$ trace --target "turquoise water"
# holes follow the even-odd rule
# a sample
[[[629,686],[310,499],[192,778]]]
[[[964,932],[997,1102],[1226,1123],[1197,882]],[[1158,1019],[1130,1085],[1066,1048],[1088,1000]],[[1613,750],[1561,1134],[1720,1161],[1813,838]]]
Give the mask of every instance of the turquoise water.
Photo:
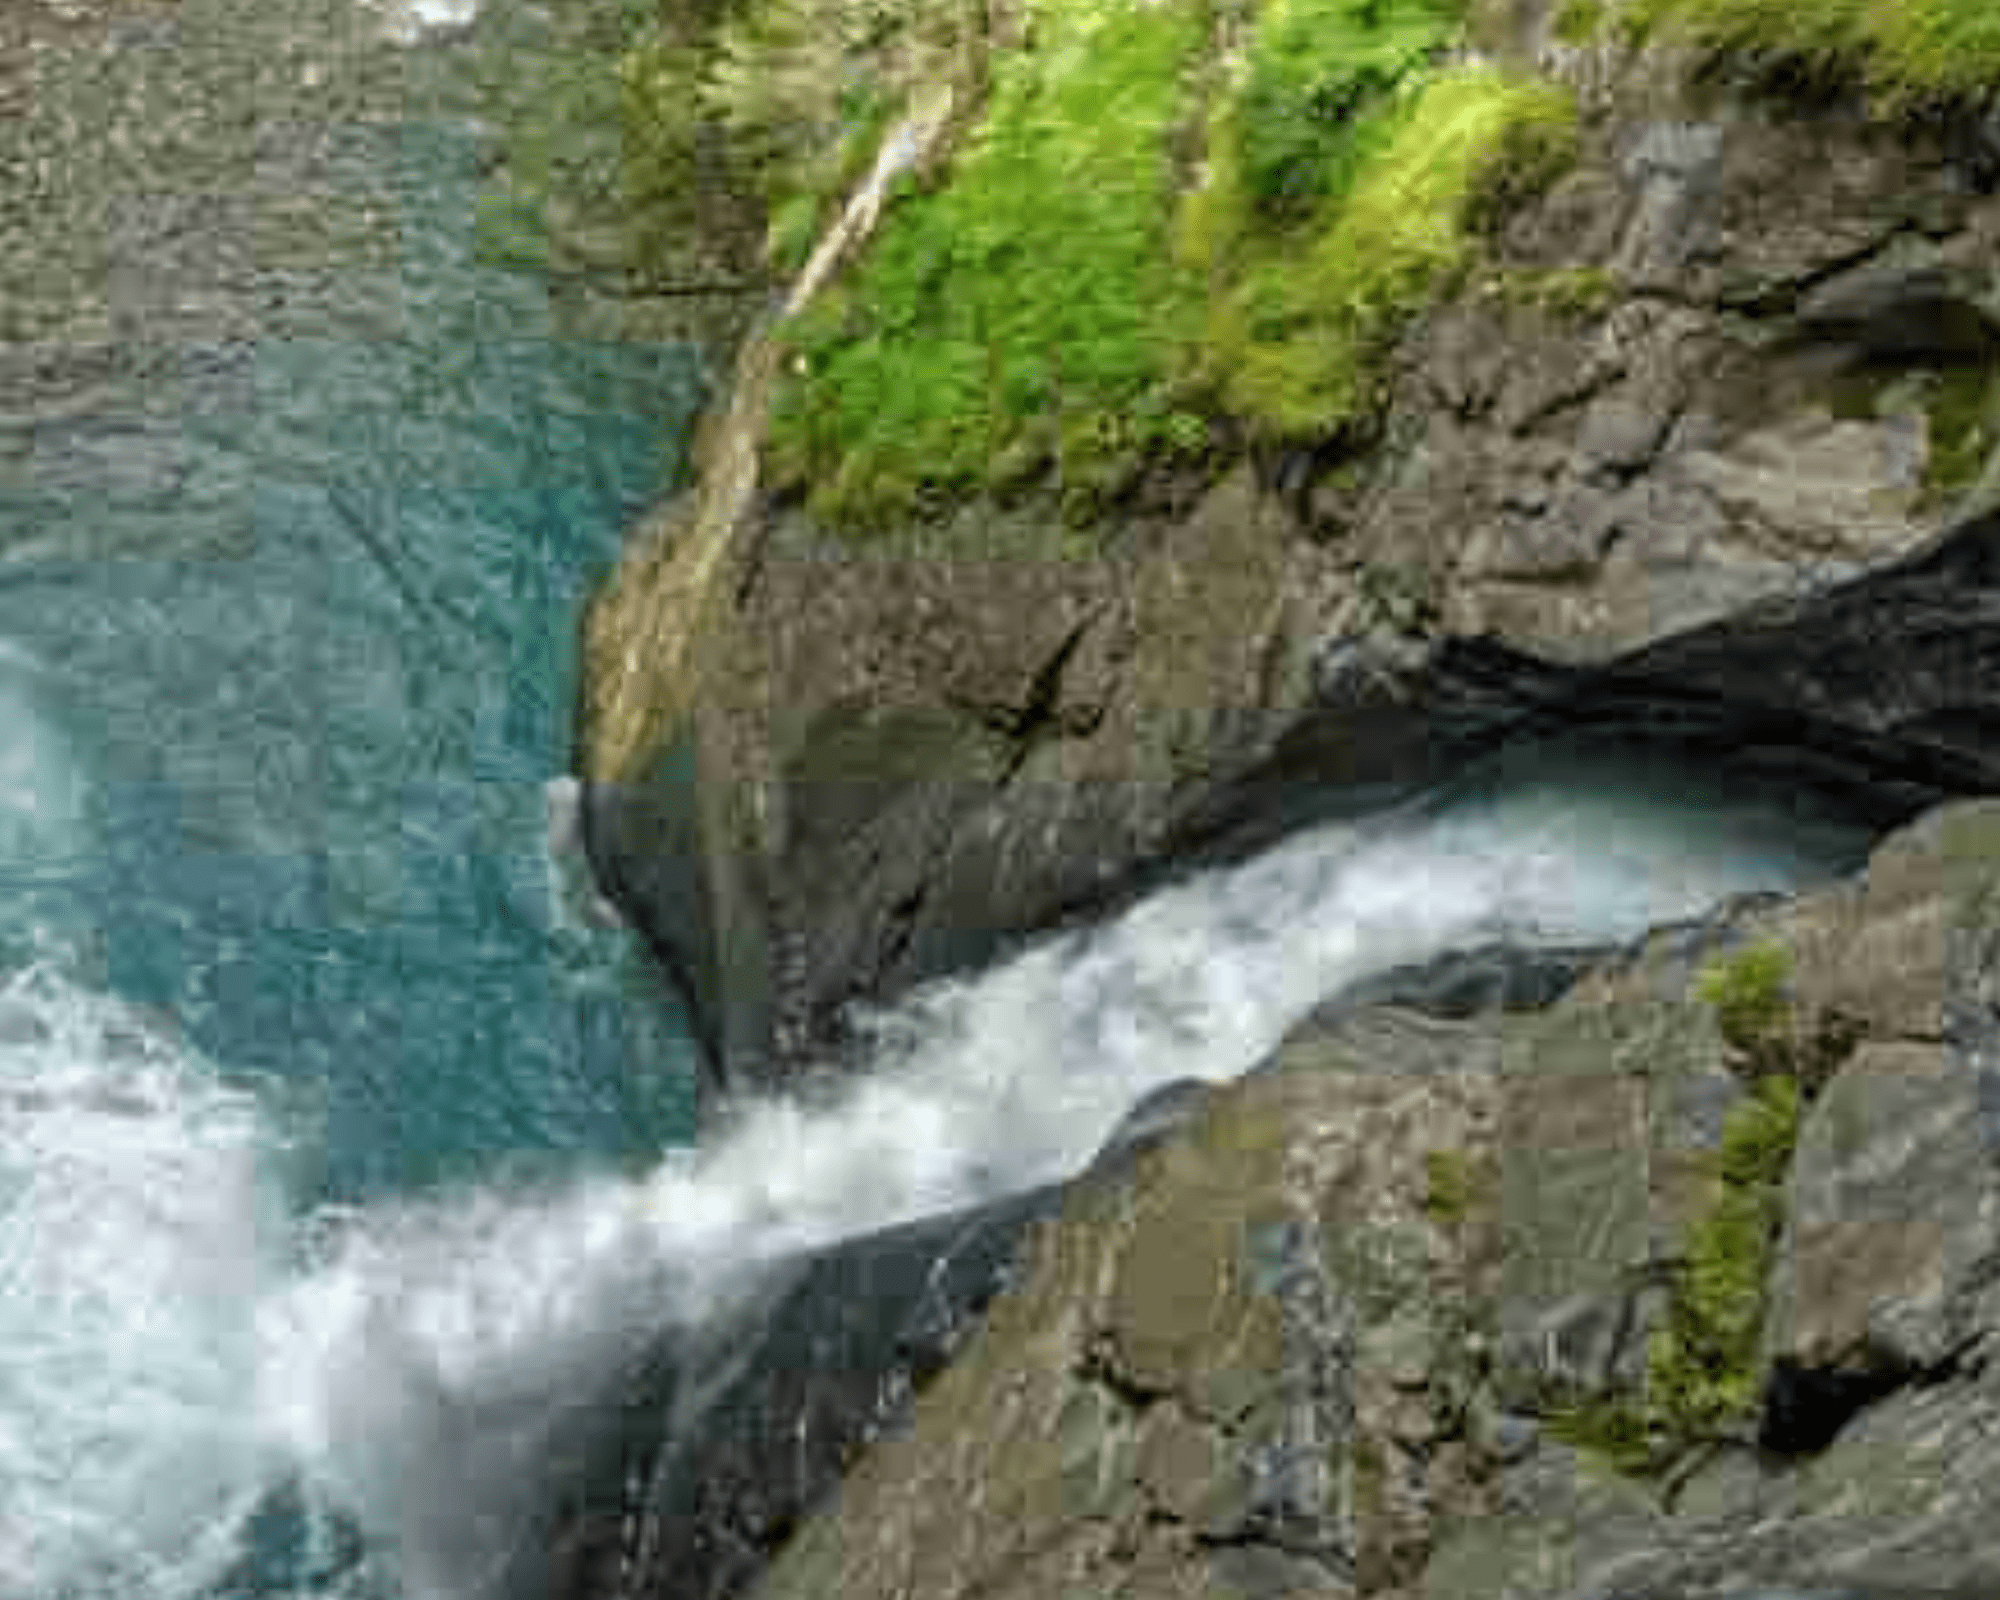
[[[398,272],[352,289],[357,308],[399,307],[400,336],[138,349],[89,409],[34,431],[25,488],[0,505],[0,685],[11,684],[17,751],[33,716],[50,757],[33,778],[53,816],[0,863],[0,935],[16,960],[55,939],[88,983],[169,1013],[199,1050],[230,1071],[267,1073],[309,1090],[297,1102],[320,1118],[317,1187],[345,1200],[461,1177],[509,1152],[542,1164],[579,1152],[646,1152],[689,1132],[684,1043],[670,1014],[641,1029],[626,999],[635,971],[623,936],[565,923],[549,891],[544,784],[566,768],[578,601],[630,517],[671,480],[695,384],[685,349],[555,341],[541,285],[479,267],[467,252],[477,151],[467,130],[417,124],[355,132],[357,159],[392,172],[409,205]]]
[[[581,343],[556,338],[543,285],[480,265],[469,249],[482,144],[468,124],[382,121],[335,131],[328,166],[392,207],[393,260],[312,283],[275,269],[243,291],[273,331],[223,344],[151,340],[143,322],[105,352],[65,352],[35,408],[0,419],[0,922],[0,1600],[162,1600],[399,1593],[394,1550],[365,1555],[350,1510],[359,1499],[400,1493],[391,1453],[366,1454],[368,1483],[343,1492],[288,1427],[337,1364],[273,1308],[284,1287],[338,1245],[345,1219],[552,1187],[643,1165],[692,1135],[693,1058],[684,1027],[629,935],[580,915],[574,863],[550,857],[549,787],[567,768],[579,603],[637,511],[673,486],[698,382],[685,346]],[[370,1446],[417,1422],[392,1355],[355,1336],[370,1376],[340,1404],[388,1396]],[[315,314],[286,322],[287,298],[311,293]]]

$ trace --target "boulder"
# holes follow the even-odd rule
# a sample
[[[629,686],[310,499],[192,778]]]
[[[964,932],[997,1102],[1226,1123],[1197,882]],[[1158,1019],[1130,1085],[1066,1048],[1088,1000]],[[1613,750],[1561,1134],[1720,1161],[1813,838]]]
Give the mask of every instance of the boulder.
[[[1327,1067],[1302,1040],[1299,1055],[1216,1093],[1195,1123],[1136,1162],[1120,1182],[1080,1184],[1031,1247],[1019,1278],[958,1361],[918,1398],[911,1433],[871,1451],[842,1484],[837,1511],[805,1528],[757,1589],[768,1600],[787,1595],[1144,1593],[1149,1596],[1338,1595],[1409,1570],[1434,1518],[1466,1490],[1471,1456],[1458,1438],[1474,1374],[1464,1317],[1491,1261],[1491,1076],[1400,1071],[1392,1055],[1361,1075]]]

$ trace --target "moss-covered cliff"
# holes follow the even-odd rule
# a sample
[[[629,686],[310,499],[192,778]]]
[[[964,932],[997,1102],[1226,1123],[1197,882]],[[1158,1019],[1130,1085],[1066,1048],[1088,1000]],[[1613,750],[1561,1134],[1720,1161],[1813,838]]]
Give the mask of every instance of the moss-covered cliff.
[[[922,57],[957,94],[933,151],[890,187],[872,240],[759,345],[757,404],[716,412],[708,482],[634,552],[593,612],[583,738],[594,855],[608,884],[682,971],[728,1071],[741,1080],[836,1034],[841,1006],[986,957],[1015,935],[1095,904],[1257,805],[1297,821],[1322,797],[1449,766],[1455,746],[1421,684],[1443,646],[1474,639],[1563,670],[1639,664],[1680,694],[1902,739],[1921,764],[1977,759],[1978,648],[1965,641],[1864,684],[1804,635],[1747,671],[1715,635],[1885,569],[2000,493],[1994,382],[2000,367],[2000,150],[1978,95],[1947,72],[1927,79],[1888,8],[1849,7],[1832,45],[1779,37],[1769,7],[1453,7],[1420,0],[1132,10],[1053,1],[1020,13],[910,15],[961,46]],[[842,172],[797,150],[759,169],[830,218]],[[876,127],[889,112],[837,98],[815,111],[828,130]],[[1978,16],[1947,5],[1937,26],[1976,36]],[[839,59],[875,63],[899,23]]]

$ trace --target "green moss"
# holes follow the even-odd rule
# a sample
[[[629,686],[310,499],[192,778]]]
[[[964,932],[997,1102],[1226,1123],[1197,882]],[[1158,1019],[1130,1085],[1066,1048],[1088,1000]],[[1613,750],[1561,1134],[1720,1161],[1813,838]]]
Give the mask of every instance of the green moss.
[[[1324,205],[1315,238],[1250,248],[1239,285],[1217,303],[1209,328],[1210,353],[1228,409],[1281,436],[1326,435],[1368,420],[1379,409],[1382,359],[1408,319],[1423,308],[1469,262],[1477,226],[1546,181],[1574,152],[1574,105],[1568,94],[1545,85],[1517,83],[1490,71],[1447,72],[1373,113],[1380,148],[1357,167],[1350,193]]]
[[[1207,108],[1205,181],[1176,202],[1168,143],[1189,114],[1206,12],[1187,2],[1131,9],[1059,0],[1037,12],[1032,47],[995,64],[987,123],[957,158],[948,188],[903,199],[832,307],[801,321],[789,341],[797,357],[772,413],[769,457],[776,483],[808,487],[815,516],[855,533],[874,532],[981,492],[1010,493],[1046,480],[1082,518],[1124,492],[1149,457],[1203,458],[1213,436],[1204,415],[1229,412],[1266,437],[1326,437],[1368,422],[1380,407],[1382,361],[1403,325],[1471,259],[1479,229],[1546,180],[1574,151],[1574,106],[1567,93],[1483,71],[1433,72],[1430,63],[1452,36],[1463,0],[1278,0],[1255,32],[1238,85]]]
[[[810,193],[799,193],[772,209],[767,234],[766,257],[780,272],[795,273],[805,267],[819,235],[822,203],[819,197]]]
[[[1178,352],[1195,335],[1198,291],[1164,251],[1169,177],[1165,135],[1180,109],[1180,74],[1200,36],[1199,16],[1184,4],[1144,9],[1058,10],[1040,20],[1035,49],[997,64],[991,109],[982,134],[959,157],[950,187],[901,200],[837,303],[801,322],[789,342],[807,368],[779,394],[769,439],[777,479],[812,484],[814,514],[856,533],[885,528],[931,503],[1051,466],[1062,489],[1087,499],[1114,487],[1137,451],[1192,443],[1201,431],[1173,401],[1170,383]]]
[[[1710,47],[1771,52],[1829,71],[1861,71],[1893,100],[1986,95],[2000,85],[2000,11],[1987,0],[1641,0],[1636,11],[1647,24],[1658,25]]]
[[[1604,0],[1564,0],[1553,21],[1554,36],[1561,42],[1574,46],[1585,44],[1595,37],[1605,18],[1606,10]]]
[[[1460,8],[1456,0],[1273,0],[1251,42],[1246,77],[1233,110],[1234,153],[1249,204],[1268,218],[1303,217],[1325,198],[1347,192],[1359,167],[1380,143],[1382,124],[1364,113],[1435,55],[1450,36]]]
[[[810,235],[873,161],[880,139],[918,86],[928,86],[966,58],[973,31],[985,26],[960,0],[895,0],[857,5],[840,0],[695,0],[663,11],[629,40],[610,72],[596,70],[619,94],[616,168],[628,213],[658,255],[672,252],[676,238],[703,226],[702,195],[727,191],[768,214],[767,259],[781,270],[796,270],[810,252]]]
[[[1762,1380],[1756,1357],[1765,1304],[1765,1283],[1782,1213],[1781,1191],[1798,1135],[1801,1095],[1795,1078],[1780,1076],[1762,1079],[1726,1121],[1719,1161],[1723,1191],[1714,1206],[1691,1230],[1671,1316],[1655,1335],[1649,1355],[1648,1402],[1666,1411],[1679,1432],[1711,1432],[1751,1412]]]
[[[1624,1475],[1638,1477],[1657,1469],[1659,1462],[1659,1435],[1643,1410],[1633,1403],[1607,1401],[1556,1407],[1543,1419],[1546,1432],[1554,1439],[1603,1462]]]
[[[1841,374],[1830,383],[1827,398],[1832,414],[1844,420],[1873,421],[1887,416],[1922,414],[1927,422],[1928,451],[1924,472],[1925,498],[1932,506],[1948,503],[1979,483],[1988,461],[2000,446],[2000,367],[1970,361],[1935,371],[1869,365]]]
[[[1926,488],[1940,498],[1954,497],[1978,484],[1988,460],[2000,445],[2000,371],[1978,366],[1956,368],[1941,375],[1931,392],[1927,411],[1930,450],[1926,466]]]
[[[704,55],[699,48],[651,29],[633,41],[615,62],[620,138],[617,172],[620,192],[627,205],[644,214],[661,213],[658,227],[669,228],[692,221],[686,200],[696,160],[699,129],[697,106]]]
[[[1702,973],[1696,988],[1702,999],[1714,1008],[1723,1037],[1755,1060],[1769,1058],[1789,1043],[1791,1011],[1785,988],[1790,974],[1790,958],[1784,947],[1768,941],[1750,946],[1730,958],[1712,964]]]
[[[1761,1079],[1726,1120],[1716,1164],[1721,1189],[1712,1207],[1688,1229],[1683,1259],[1677,1264],[1667,1313],[1649,1339],[1645,1394],[1583,1403],[1559,1409],[1549,1419],[1551,1433],[1632,1476],[1660,1471],[1692,1445],[1716,1437],[1747,1421],[1758,1403],[1763,1376],[1758,1357],[1766,1300],[1766,1283],[1782,1218],[1782,1191],[1798,1136],[1801,1096],[1796,1079],[1786,1075]]]
[[[1426,1157],[1427,1186],[1424,1209],[1433,1220],[1447,1226],[1455,1226],[1468,1216],[1472,1199],[1472,1172],[1466,1157],[1457,1151],[1432,1151]]]

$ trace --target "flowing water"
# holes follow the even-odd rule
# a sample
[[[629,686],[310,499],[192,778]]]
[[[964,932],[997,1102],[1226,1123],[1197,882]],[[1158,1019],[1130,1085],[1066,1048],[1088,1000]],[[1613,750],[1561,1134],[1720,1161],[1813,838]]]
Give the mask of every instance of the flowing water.
[[[1345,982],[1470,941],[1621,936],[1749,887],[1785,887],[1852,864],[1861,836],[1798,816],[1782,797],[1721,793],[1635,757],[1501,766],[1400,814],[1295,839],[1255,862],[1164,890],[1107,927],[1039,944],[988,974],[932,988],[872,1022],[878,1065],[831,1102],[746,1106],[692,1148],[690,1047],[620,930],[598,925],[547,823],[562,806],[576,602],[628,518],[671,477],[695,386],[684,349],[558,339],[534,282],[485,269],[468,251],[478,140],[465,127],[412,120],[347,129],[338,158],[399,210],[399,254],[380,279],[343,282],[353,332],[135,346],[67,406],[0,420],[17,461],[0,497],[0,1600],[220,1600],[259,1596],[469,1600],[538,1484],[535,1451],[564,1395],[661,1323],[701,1317],[757,1259],[1051,1178],[1082,1164],[1138,1094],[1179,1077],[1225,1078],[1252,1066],[1299,1014]]]

